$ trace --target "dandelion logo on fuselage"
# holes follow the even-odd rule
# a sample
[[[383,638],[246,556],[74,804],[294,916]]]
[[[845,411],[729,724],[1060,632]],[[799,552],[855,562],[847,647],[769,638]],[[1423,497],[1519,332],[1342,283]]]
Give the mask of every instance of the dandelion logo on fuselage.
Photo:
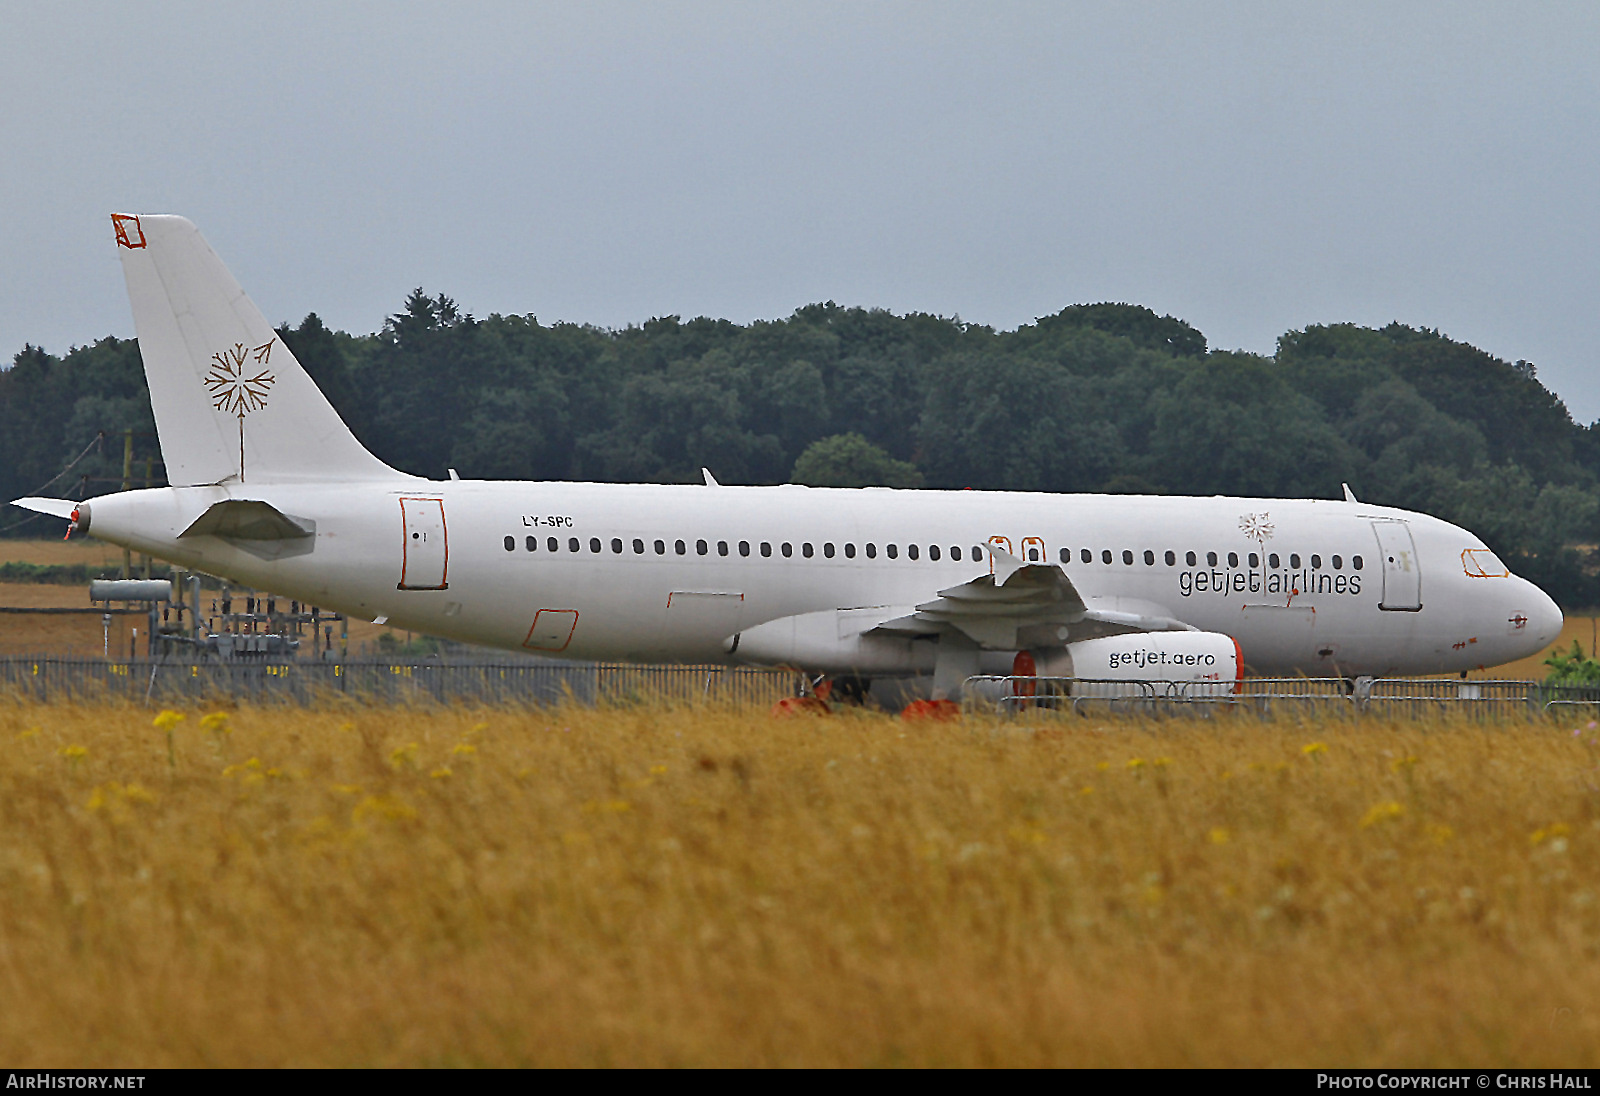
[[[1272,538],[1276,527],[1269,519],[1268,513],[1242,515],[1239,521],[1239,527],[1246,537],[1254,541],[1260,546],[1264,546],[1265,541]]]
[[[241,343],[213,355],[210,367],[202,380],[208,390],[215,410],[236,416],[239,422],[240,480],[244,480],[244,419],[247,414],[265,407],[268,395],[275,382],[275,376],[267,367],[273,342],[250,348]]]

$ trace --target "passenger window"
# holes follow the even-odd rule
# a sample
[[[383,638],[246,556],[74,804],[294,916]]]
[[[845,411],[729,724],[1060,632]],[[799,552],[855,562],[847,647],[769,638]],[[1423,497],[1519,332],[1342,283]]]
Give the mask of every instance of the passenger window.
[[[1363,558],[1359,555],[1352,556],[1352,567],[1358,571],[1363,569]]]
[[[1071,562],[1071,550],[1065,547],[1061,547],[1058,553],[1059,563],[1064,564]]]
[[[772,548],[770,542],[761,542],[760,547],[760,553],[762,557],[771,557],[772,553]]]
[[[1130,550],[1123,550],[1122,555],[1122,560],[1125,565],[1132,565],[1134,562],[1134,553]]]
[[[1249,567],[1254,568],[1259,567],[1259,557],[1257,553],[1252,552],[1248,554],[1248,561]]]
[[[674,542],[674,550],[677,555],[685,555],[687,550],[685,542],[680,539]]]
[[[1278,569],[1280,566],[1280,556],[1276,553],[1271,553],[1268,557],[1268,562],[1271,569]]]
[[[782,555],[786,558],[792,557],[793,551],[792,544],[788,542],[783,542],[780,548]]]
[[[559,541],[553,537],[547,538],[547,549],[551,552],[557,552],[559,549]]]
[[[640,538],[635,538],[632,543],[633,552],[636,554],[644,554],[645,550],[644,542]]]
[[[1102,550],[1102,562],[1108,565],[1113,562],[1113,556],[1111,550]]]
[[[1175,566],[1176,562],[1176,558],[1175,553],[1171,550],[1166,550],[1164,554],[1164,561],[1167,566]]]
[[[935,545],[931,545],[928,550],[930,560],[937,561],[941,558],[941,550],[939,546]]]
[[[865,553],[868,559],[875,559],[877,554],[877,549],[875,544],[869,542],[865,546]]]
[[[983,557],[983,552],[981,547],[975,545],[971,547],[971,559],[976,562],[981,561]]]
[[[1084,548],[1080,550],[1080,558],[1083,563],[1088,564],[1093,563],[1093,557],[1090,549]]]
[[[622,540],[618,538],[613,538],[611,542],[611,547],[614,554],[622,554],[624,550],[624,546]]]
[[[1296,553],[1291,553],[1290,558],[1289,556],[1291,569],[1299,569],[1301,566],[1301,557]]]
[[[525,549],[529,552],[535,552],[538,548],[538,542],[536,537],[528,535],[525,539]]]
[[[805,558],[812,558],[814,554],[813,545],[809,542],[804,542],[802,545],[802,553]]]
[[[919,546],[914,543],[907,546],[907,554],[909,559],[916,560],[919,558]]]
[[[1343,564],[1343,560],[1341,556],[1336,554],[1331,557],[1331,562],[1333,570],[1342,570]]]
[[[1195,552],[1191,551],[1188,551],[1185,556],[1186,566],[1191,567],[1195,567],[1197,563],[1197,558]]]
[[[1239,565],[1239,558],[1237,553],[1230,551],[1227,556],[1228,566],[1231,568],[1237,568]]]
[[[574,537],[569,539],[569,550],[574,553],[581,551],[581,544],[579,538]]]
[[[709,551],[709,544],[703,539],[697,539],[696,544],[696,551],[698,555],[703,556],[707,555]]]
[[[504,539],[504,549],[509,552],[515,550],[515,537],[507,535]]]
[[[830,542],[825,542],[823,546],[823,553],[826,558],[834,558],[835,554],[835,546]]]
[[[1147,566],[1153,566],[1155,562],[1155,556],[1153,550],[1145,550],[1143,554],[1144,561]]]
[[[742,557],[748,557],[750,554],[750,545],[748,541],[740,541],[738,547],[739,555]]]
[[[854,543],[846,543],[844,546],[844,553],[846,557],[851,559],[855,558],[856,550]]]
[[[729,546],[727,541],[719,541],[717,546],[719,556],[725,557],[729,555]]]
[[[654,541],[653,546],[656,555],[665,555],[665,544],[663,540],[658,539]]]
[[[892,544],[887,545],[885,551],[888,558],[893,559],[897,558],[898,554],[898,545]]]
[[[952,546],[950,549],[950,555],[953,560],[958,561],[962,560],[963,556],[962,549],[958,546]]]
[[[1206,557],[1208,566],[1215,567],[1218,562],[1218,557],[1216,551],[1208,551]]]
[[[1311,563],[1312,569],[1317,570],[1321,568],[1322,562],[1321,558],[1319,554],[1313,554],[1311,557]]]

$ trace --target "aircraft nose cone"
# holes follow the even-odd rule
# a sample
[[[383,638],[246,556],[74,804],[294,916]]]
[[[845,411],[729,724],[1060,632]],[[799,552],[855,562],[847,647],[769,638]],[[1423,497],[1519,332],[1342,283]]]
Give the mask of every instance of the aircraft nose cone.
[[[1529,582],[1527,593],[1528,606],[1525,611],[1529,617],[1528,630],[1530,639],[1536,648],[1540,649],[1554,642],[1560,637],[1564,624],[1564,616],[1557,604],[1543,591]]]

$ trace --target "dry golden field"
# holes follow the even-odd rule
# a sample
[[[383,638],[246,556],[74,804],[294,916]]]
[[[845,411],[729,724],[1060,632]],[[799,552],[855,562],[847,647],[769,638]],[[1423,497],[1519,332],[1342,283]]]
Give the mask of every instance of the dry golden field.
[[[1600,729],[1582,723],[1002,720],[918,723],[862,712],[792,718],[669,705],[601,710],[246,709],[161,715],[142,708],[1,704],[0,715],[0,1059],[17,1066],[340,1065],[1597,1065],[1600,1057]]]

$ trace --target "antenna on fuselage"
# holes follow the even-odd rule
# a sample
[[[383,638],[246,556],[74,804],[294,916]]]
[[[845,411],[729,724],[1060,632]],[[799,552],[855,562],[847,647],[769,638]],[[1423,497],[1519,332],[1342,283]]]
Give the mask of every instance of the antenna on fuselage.
[[[710,487],[719,487],[720,485],[709,470],[703,466],[701,470],[704,480],[704,485]]]
[[[1344,501],[1357,504],[1358,500],[1347,483],[1341,483]]]

